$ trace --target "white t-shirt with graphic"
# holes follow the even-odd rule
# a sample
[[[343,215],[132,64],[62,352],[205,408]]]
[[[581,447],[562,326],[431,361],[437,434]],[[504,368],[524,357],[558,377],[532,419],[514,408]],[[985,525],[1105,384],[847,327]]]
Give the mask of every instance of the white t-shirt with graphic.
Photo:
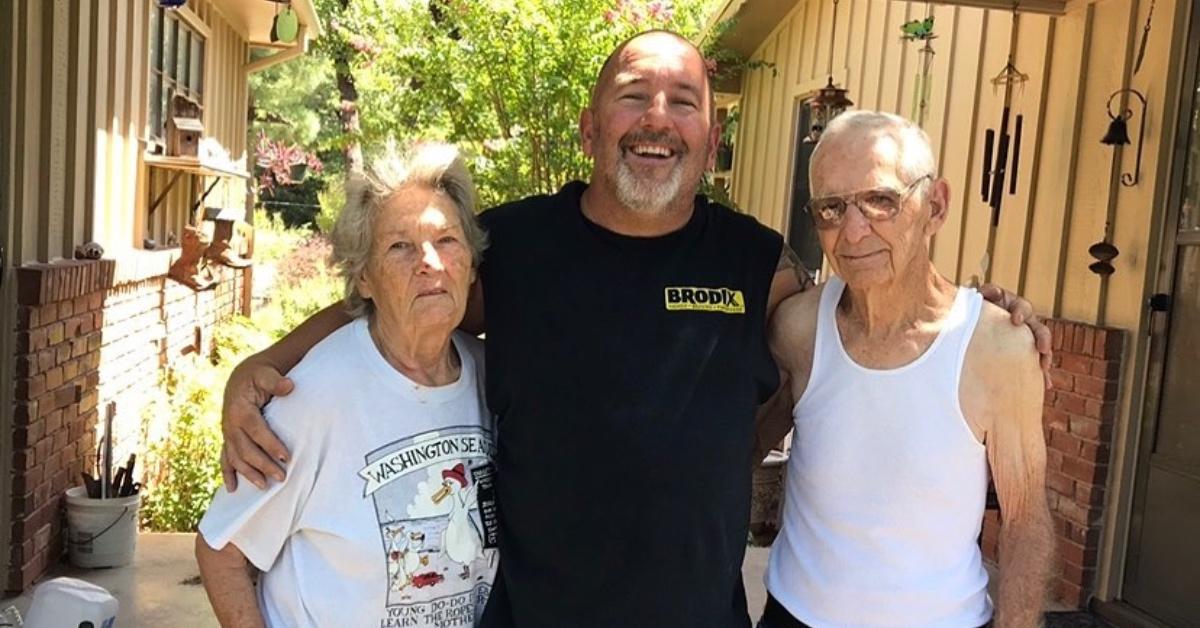
[[[235,493],[219,490],[199,527],[205,539],[216,550],[231,542],[263,573],[257,592],[267,626],[428,627],[475,626],[491,589],[498,556],[489,544],[477,503],[478,485],[489,491],[493,444],[489,414],[483,398],[483,349],[481,341],[456,331],[452,339],[462,363],[460,380],[444,387],[422,387],[388,365],[371,340],[365,319],[359,319],[323,339],[288,375],[295,381],[295,391],[268,404],[263,415],[292,453],[286,480],[262,491],[243,480]]]

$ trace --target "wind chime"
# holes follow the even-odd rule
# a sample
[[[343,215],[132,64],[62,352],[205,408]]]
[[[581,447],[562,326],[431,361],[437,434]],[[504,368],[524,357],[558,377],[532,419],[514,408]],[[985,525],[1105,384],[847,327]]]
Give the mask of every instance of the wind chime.
[[[1014,2],[1010,43],[1006,65],[991,81],[994,88],[1003,88],[1003,106],[1001,119],[998,128],[990,128],[985,131],[984,142],[984,161],[982,170],[981,193],[982,199],[992,209],[986,250],[981,265],[981,274],[986,280],[989,276],[991,258],[994,253],[995,242],[1006,185],[1008,195],[1015,195],[1017,191],[1020,156],[1023,128],[1023,115],[1019,113],[1012,117],[1014,91],[1023,87],[1030,77],[1016,68],[1014,61],[1015,48],[1019,30],[1020,15]]]
[[[934,20],[932,5],[926,3],[926,15],[924,19],[909,21],[902,25],[902,41],[921,41],[925,44],[918,51],[922,58],[921,70],[915,79],[911,118],[915,119],[918,125],[923,127],[926,119],[932,84],[931,79],[931,71],[934,52],[930,42],[937,37],[933,32]]]

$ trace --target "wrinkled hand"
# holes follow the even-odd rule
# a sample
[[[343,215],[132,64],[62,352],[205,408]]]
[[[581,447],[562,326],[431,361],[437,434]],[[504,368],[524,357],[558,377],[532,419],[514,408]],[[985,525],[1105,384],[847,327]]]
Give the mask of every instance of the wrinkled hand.
[[[270,429],[260,411],[273,396],[287,396],[293,389],[293,382],[282,375],[273,367],[249,359],[234,369],[225,388],[222,415],[222,429],[224,440],[221,457],[222,474],[227,489],[232,492],[237,488],[237,472],[259,488],[266,489],[266,476],[280,482],[286,477],[282,464],[288,461],[288,450]]]
[[[984,298],[1008,311],[1011,316],[1011,320],[1014,325],[1026,324],[1034,335],[1036,349],[1039,353],[1040,364],[1044,379],[1046,390],[1053,388],[1049,373],[1052,361],[1052,335],[1050,330],[1034,312],[1032,304],[1019,296],[1007,292],[997,285],[988,283],[979,287],[980,292]]]

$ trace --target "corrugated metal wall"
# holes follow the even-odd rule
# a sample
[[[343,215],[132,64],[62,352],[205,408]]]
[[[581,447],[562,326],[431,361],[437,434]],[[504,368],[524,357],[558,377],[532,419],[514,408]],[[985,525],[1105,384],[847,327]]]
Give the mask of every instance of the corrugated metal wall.
[[[1137,329],[1141,317],[1154,205],[1164,192],[1154,183],[1164,128],[1164,103],[1169,95],[1174,0],[1160,0],[1143,67],[1130,83],[1148,96],[1150,107],[1140,186],[1122,187],[1114,180],[1113,150],[1099,142],[1109,123],[1104,107],[1109,95],[1127,83],[1149,2],[1107,0],[1075,9],[1063,17],[1021,14],[1015,47],[1015,65],[1031,78],[1013,97],[1014,112],[1025,115],[1018,194],[1005,197],[989,278],[1030,298],[1042,311],[1079,321]],[[987,243],[990,211],[980,194],[984,130],[998,127],[1004,96],[990,81],[1005,66],[1013,25],[1012,13],[932,4],[935,26],[931,100],[925,126],[938,152],[942,173],[952,183],[953,205],[949,220],[935,240],[933,255],[940,270],[960,282],[979,274]],[[756,53],[756,58],[776,63],[777,75],[763,69],[746,73],[733,186],[733,200],[786,234],[796,105],[825,83],[834,6],[828,0],[809,0],[799,3]],[[902,42],[900,24],[926,16],[927,4],[873,0],[841,0],[833,53],[833,74],[859,108],[887,110],[913,118],[913,93],[920,67],[919,42]],[[1103,238],[1111,213],[1113,242],[1121,251],[1106,287],[1088,268],[1087,247]],[[1121,156],[1122,171],[1132,171],[1135,156],[1131,146]],[[1136,135],[1137,117],[1130,130]]]
[[[149,202],[164,186],[167,174],[145,166],[141,158],[145,143],[148,89],[148,31],[153,0],[6,0],[0,3],[0,92],[6,96],[0,103],[0,218],[11,240],[5,259],[10,265],[70,256],[75,245],[94,239],[111,251],[140,247],[144,236],[165,242],[168,233],[179,234],[198,191],[209,182],[189,174],[179,181],[149,223],[145,220]],[[245,158],[247,85],[243,68],[250,55],[246,41],[211,5],[200,0],[192,0],[189,7],[210,29],[206,44],[205,133],[217,139],[235,158]],[[210,198],[210,203],[243,208],[248,184],[242,179],[223,180]]]

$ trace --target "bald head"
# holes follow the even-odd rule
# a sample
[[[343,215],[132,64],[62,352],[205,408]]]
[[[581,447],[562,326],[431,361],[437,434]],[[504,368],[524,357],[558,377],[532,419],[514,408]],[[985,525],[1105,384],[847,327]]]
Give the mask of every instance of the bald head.
[[[891,166],[900,179],[906,183],[924,175],[936,173],[936,163],[928,136],[919,126],[907,119],[890,113],[860,110],[839,114],[824,130],[810,160],[810,180],[815,195],[830,193],[829,189],[822,189],[827,181],[830,169],[846,170],[847,161],[863,162],[870,161]],[[848,190],[834,190],[841,193]]]
[[[693,55],[704,64],[704,55],[691,41],[675,32],[663,29],[654,29],[638,33],[621,42],[605,60],[592,87],[589,108],[595,108],[600,94],[605,87],[613,83],[614,74],[618,72],[627,48],[636,43],[640,46],[663,51],[666,54],[677,54],[681,48],[686,49],[684,54]],[[716,117],[715,104],[715,95],[706,71],[703,79],[707,95],[710,123],[715,123]]]

